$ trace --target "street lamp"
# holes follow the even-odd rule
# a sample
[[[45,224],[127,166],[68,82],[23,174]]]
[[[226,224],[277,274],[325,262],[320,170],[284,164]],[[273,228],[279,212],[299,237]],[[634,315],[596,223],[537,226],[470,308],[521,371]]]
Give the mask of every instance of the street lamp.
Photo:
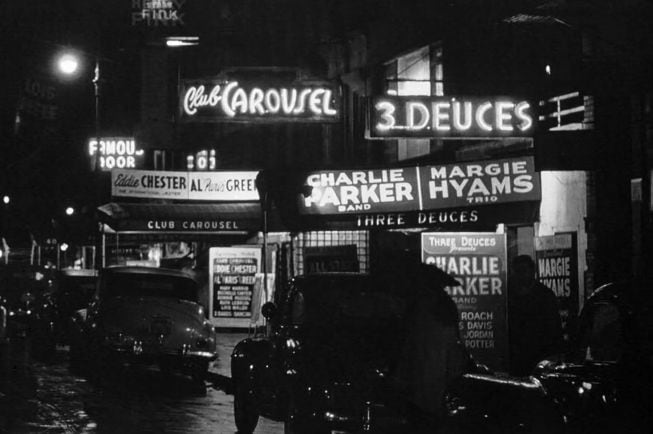
[[[74,54],[70,53],[65,53],[59,56],[57,63],[58,71],[67,76],[72,76],[78,71],[79,67],[79,61],[78,57]]]
[[[92,81],[94,88],[94,134],[96,142],[100,144],[100,86],[101,82],[100,75],[100,57],[96,54],[95,59],[94,75]],[[80,62],[80,57],[74,53],[70,52],[65,52],[58,56],[57,66],[60,73],[66,76],[73,76],[78,69]],[[101,195],[99,194],[100,182],[97,180],[99,169],[100,160],[99,145],[95,152],[93,165],[96,178],[95,181],[95,206],[98,206]],[[96,233],[95,251],[99,250],[100,237]],[[74,208],[68,207],[65,213],[70,216],[74,213]]]
[[[9,204],[10,202],[10,197],[6,195],[4,195],[3,198],[3,203],[5,204]]]

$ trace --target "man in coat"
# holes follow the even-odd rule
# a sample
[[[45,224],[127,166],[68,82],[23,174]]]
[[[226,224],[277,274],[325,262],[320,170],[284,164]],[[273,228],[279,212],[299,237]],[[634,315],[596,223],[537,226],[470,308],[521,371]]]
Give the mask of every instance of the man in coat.
[[[441,424],[445,389],[452,381],[464,373],[469,363],[469,358],[459,338],[458,327],[458,313],[456,305],[445,291],[444,287],[461,285],[457,280],[433,265],[420,264],[415,271],[412,288],[407,288],[415,293],[406,315],[406,336],[397,370],[397,377],[407,403],[408,416],[412,433],[437,433]]]
[[[563,338],[561,322],[556,298],[552,290],[537,281],[535,277],[535,263],[529,255],[521,255],[514,258],[512,264],[510,284],[508,294],[508,319],[510,343],[510,373],[519,376],[525,376],[531,374],[537,363],[548,356],[557,354],[562,350]]]

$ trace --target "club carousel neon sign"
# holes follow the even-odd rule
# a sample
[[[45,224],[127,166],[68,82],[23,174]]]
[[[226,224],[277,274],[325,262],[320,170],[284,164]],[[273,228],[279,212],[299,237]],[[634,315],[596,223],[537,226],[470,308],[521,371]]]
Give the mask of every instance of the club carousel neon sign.
[[[316,122],[332,122],[339,120],[339,91],[335,85],[320,83],[304,82],[278,86],[243,83],[233,80],[222,81],[212,80],[186,80],[181,91],[180,111],[182,120],[205,122],[236,122],[240,121],[253,122],[285,121]]]
[[[492,137],[515,137],[532,136],[535,126],[534,105],[528,101],[494,97],[490,98],[440,97],[414,97],[378,97],[372,99],[369,134],[370,138],[413,137],[444,137],[467,138]]]

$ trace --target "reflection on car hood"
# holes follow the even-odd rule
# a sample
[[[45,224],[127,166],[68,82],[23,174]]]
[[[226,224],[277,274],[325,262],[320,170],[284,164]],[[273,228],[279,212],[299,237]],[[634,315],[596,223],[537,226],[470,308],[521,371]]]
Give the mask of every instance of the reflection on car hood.
[[[311,367],[309,371],[309,375],[330,381],[351,381],[357,383],[363,383],[380,379],[392,371],[398,358],[401,346],[396,328],[389,326],[387,330],[376,329],[340,330],[322,331],[318,334],[312,333],[305,335],[302,340],[303,347],[302,356],[306,364]]]
[[[204,317],[200,312],[200,305],[193,302],[178,299],[154,297],[128,297],[122,296],[105,300],[101,305],[99,314],[104,326],[108,328],[119,328],[121,332],[126,333],[139,332],[145,323],[149,323],[152,319],[159,318],[174,323],[176,327],[191,327],[195,329],[203,328]]]

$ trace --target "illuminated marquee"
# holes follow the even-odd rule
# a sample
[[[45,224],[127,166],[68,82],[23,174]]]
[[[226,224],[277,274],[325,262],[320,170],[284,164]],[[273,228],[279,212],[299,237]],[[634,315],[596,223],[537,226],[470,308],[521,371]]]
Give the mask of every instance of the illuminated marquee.
[[[333,122],[339,120],[339,89],[334,85],[322,83],[318,84],[306,82],[299,83],[295,82],[278,86],[269,85],[263,86],[231,80],[220,81],[216,80],[208,81],[189,80],[183,83],[180,96],[180,115],[182,120],[202,122],[280,122],[287,121],[314,122]]]
[[[536,117],[534,113],[534,105],[528,101],[497,97],[485,98],[404,96],[406,97],[377,97],[372,99],[370,106],[371,114],[368,138],[418,137],[461,138],[506,137],[520,137],[533,135]]]
[[[108,171],[115,168],[123,169],[124,168],[137,168],[140,164],[141,157],[145,152],[141,149],[137,149],[134,138],[128,137],[107,137],[98,139],[94,138],[89,139],[88,148],[89,157],[99,156],[98,166],[100,170]],[[95,169],[95,161],[92,157],[92,168]]]

